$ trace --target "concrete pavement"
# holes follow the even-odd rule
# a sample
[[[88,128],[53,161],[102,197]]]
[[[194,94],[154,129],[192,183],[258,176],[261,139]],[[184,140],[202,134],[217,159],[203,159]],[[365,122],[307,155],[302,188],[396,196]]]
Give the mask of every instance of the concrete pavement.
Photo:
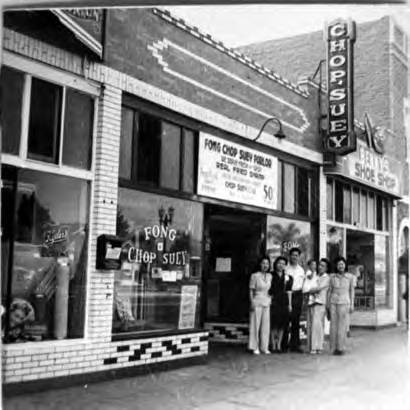
[[[407,331],[404,327],[374,331],[356,330],[349,340],[350,352],[344,356],[296,354],[278,354],[255,356],[246,353],[242,347],[211,346],[211,352],[208,364],[164,372],[44,392],[5,399],[3,404],[6,410],[49,409],[85,409],[89,410],[128,409],[136,410],[179,409],[223,410],[258,409],[321,410],[346,409],[351,410],[410,409],[410,367]]]

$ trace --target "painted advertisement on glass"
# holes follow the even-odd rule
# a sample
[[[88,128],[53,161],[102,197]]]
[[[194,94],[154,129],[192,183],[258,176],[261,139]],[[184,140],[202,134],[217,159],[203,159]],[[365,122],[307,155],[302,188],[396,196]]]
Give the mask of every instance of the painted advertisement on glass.
[[[124,189],[120,189],[117,219],[117,235],[124,239],[122,269],[115,274],[113,332],[151,331],[177,329],[182,323],[185,328],[190,323],[194,328],[197,318],[197,304],[199,299],[199,288],[201,265],[202,220],[203,216],[202,205],[192,202]],[[196,288],[195,303],[187,303],[187,299],[182,291],[188,284]],[[184,319],[180,321],[182,309]]]
[[[374,249],[375,263],[374,267],[375,277],[375,306],[383,306],[387,305],[388,301],[387,294],[388,296],[388,266],[387,243],[388,245],[387,237],[382,235],[374,235]]]
[[[266,240],[267,252],[272,262],[277,256],[282,255],[288,258],[288,253],[291,248],[296,247],[300,249],[302,253],[300,258],[301,264],[305,267],[307,260],[313,257],[314,253],[314,247],[315,239],[312,233],[311,224],[307,222],[294,220],[268,215],[267,220],[267,236]]]

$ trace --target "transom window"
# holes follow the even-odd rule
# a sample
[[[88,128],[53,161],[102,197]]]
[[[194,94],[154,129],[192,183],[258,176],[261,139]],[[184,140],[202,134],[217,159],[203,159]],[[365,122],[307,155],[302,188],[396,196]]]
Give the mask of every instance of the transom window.
[[[122,110],[119,175],[120,180],[140,185],[190,193],[194,193],[195,155],[197,133],[193,130],[164,119],[150,113],[143,112],[133,107],[123,105]]]
[[[385,196],[357,186],[329,177],[327,179],[327,219],[333,221],[344,223],[364,228],[382,231],[388,231],[390,223],[391,200]]]
[[[315,173],[313,170],[295,165],[281,160],[278,160],[278,210],[288,213],[311,218],[316,216],[317,186],[315,177]]]
[[[94,98],[86,94],[71,88],[40,79],[11,68],[4,66],[1,71],[0,77],[1,93],[1,105],[8,108],[2,110],[3,138],[2,152],[18,156],[24,160],[28,159],[86,170],[91,170],[92,144],[94,109]]]

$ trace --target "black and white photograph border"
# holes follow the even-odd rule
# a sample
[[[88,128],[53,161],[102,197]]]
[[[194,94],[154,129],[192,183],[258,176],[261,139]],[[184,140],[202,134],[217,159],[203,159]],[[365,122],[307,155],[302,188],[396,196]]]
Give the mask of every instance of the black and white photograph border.
[[[409,302],[410,158],[410,5],[408,1],[366,2],[236,1],[36,0],[3,0],[0,4],[0,68],[1,262],[2,376],[0,409],[273,409],[410,409]]]

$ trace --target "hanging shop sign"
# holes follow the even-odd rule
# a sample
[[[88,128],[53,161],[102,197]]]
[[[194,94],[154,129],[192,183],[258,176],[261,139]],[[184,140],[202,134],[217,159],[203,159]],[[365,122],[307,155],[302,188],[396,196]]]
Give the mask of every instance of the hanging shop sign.
[[[328,75],[327,79],[328,99],[328,126],[324,138],[324,151],[340,155],[345,155],[356,150],[356,136],[354,130],[353,85],[353,47],[356,37],[355,23],[350,20],[345,20],[339,19],[325,26],[325,38],[327,42],[327,71]]]
[[[277,209],[277,177],[278,163],[276,157],[209,134],[201,133],[199,145],[198,178],[197,193],[204,196],[250,205],[272,209]]]
[[[361,183],[393,195],[399,197],[401,192],[400,187],[400,183],[401,167],[400,162],[390,157],[378,153],[364,141],[357,140],[357,151],[346,156],[338,158],[334,167],[325,167],[325,173],[344,176],[357,181]]]

